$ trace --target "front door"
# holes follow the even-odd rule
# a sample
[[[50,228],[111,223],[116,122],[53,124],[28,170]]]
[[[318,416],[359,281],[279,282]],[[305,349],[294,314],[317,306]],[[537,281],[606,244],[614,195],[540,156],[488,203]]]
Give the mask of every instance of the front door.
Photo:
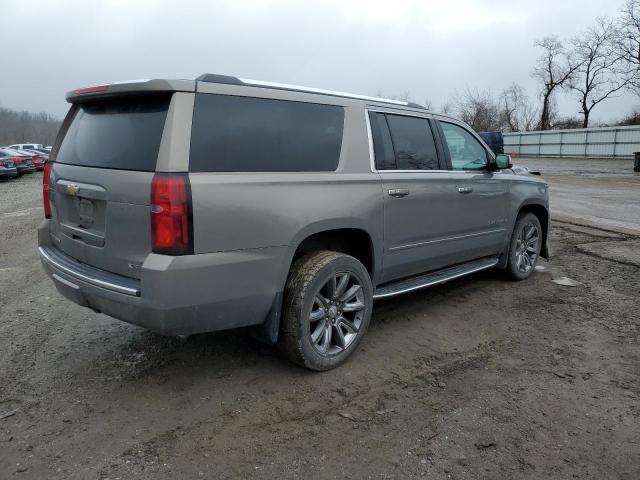
[[[453,264],[500,253],[506,244],[511,233],[507,231],[509,206],[509,183],[503,173],[491,171],[487,168],[490,153],[472,132],[463,126],[452,122],[439,121],[437,126],[443,146],[449,170],[446,190],[447,206],[446,213],[449,219],[447,240],[450,254],[448,263]]]

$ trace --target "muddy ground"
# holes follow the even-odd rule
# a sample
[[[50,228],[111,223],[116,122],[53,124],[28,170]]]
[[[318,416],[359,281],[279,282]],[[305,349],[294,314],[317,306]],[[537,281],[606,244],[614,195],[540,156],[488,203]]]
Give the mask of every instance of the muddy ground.
[[[310,373],[285,361],[272,349],[237,331],[191,337],[186,341],[161,337],[73,305],[55,292],[52,282],[44,276],[35,252],[35,227],[40,222],[39,174],[0,185],[0,478],[88,478],[111,479],[212,478],[395,478],[640,479],[640,267],[630,258],[640,250],[638,238],[558,223],[553,224],[553,260],[526,282],[510,283],[494,272],[485,272],[432,289],[377,303],[369,332],[359,352],[345,366],[327,373]],[[581,283],[575,287],[560,286],[550,281],[564,275]]]

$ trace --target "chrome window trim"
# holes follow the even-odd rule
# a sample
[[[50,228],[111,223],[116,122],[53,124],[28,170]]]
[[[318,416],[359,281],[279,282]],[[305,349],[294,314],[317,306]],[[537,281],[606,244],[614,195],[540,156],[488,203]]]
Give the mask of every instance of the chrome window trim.
[[[448,173],[452,171],[440,169],[434,170],[420,170],[416,169],[410,170],[393,169],[385,170],[377,170],[375,164],[375,154],[369,112],[407,116],[422,118],[428,120],[433,117],[429,114],[421,114],[417,112],[399,112],[388,109],[373,108],[365,107],[365,118],[367,129],[369,147],[370,167],[372,173],[384,174],[385,173],[409,173],[413,174],[420,173],[425,173],[429,174],[434,173]]]

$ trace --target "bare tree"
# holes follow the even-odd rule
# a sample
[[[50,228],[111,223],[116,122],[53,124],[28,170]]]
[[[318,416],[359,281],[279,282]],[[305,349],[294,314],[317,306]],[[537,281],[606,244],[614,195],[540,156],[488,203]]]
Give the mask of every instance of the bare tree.
[[[543,50],[532,73],[533,77],[538,79],[542,84],[542,104],[540,116],[539,127],[542,131],[552,128],[553,96],[557,89],[561,88],[566,86],[578,67],[574,61],[570,58],[560,40],[555,36],[549,36],[535,41],[534,45]]]
[[[411,102],[411,94],[409,91],[405,91],[399,94],[386,95],[380,90],[379,89],[376,93],[376,97],[388,99],[402,101],[407,102]]]
[[[531,104],[528,96],[522,86],[514,82],[502,91],[499,97],[499,103],[500,113],[503,129],[513,132],[522,131],[528,131],[534,129],[537,118],[538,112]]]
[[[622,71],[622,57],[615,47],[616,28],[611,20],[599,18],[595,26],[590,28],[583,34],[572,40],[572,54],[577,66],[575,73],[569,81],[570,88],[578,93],[581,111],[583,118],[582,127],[587,128],[589,124],[589,117],[594,107],[608,98],[613,97],[627,86],[631,78]]]
[[[622,62],[625,68],[624,73],[629,80],[627,86],[637,93],[640,93],[640,0],[627,0],[621,11],[616,26],[616,33],[614,37],[614,42],[616,54],[622,58]]]
[[[32,113],[24,111],[16,111],[11,109],[0,107],[0,145],[4,145],[29,141],[33,141],[45,144],[52,144],[55,139],[58,130],[60,126],[60,121],[54,117],[46,113]]]
[[[456,94],[453,100],[454,110],[457,116],[468,124],[476,131],[490,131],[501,130],[501,125],[498,105],[490,91],[486,90],[472,89],[468,87],[460,94]]]
[[[440,113],[444,114],[445,115],[453,115],[455,110],[455,102],[454,100],[450,98],[443,103],[440,108]]]

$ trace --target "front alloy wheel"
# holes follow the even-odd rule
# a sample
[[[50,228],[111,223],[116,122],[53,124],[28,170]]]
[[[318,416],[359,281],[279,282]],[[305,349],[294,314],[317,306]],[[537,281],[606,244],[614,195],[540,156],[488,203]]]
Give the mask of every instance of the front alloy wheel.
[[[541,225],[537,217],[531,213],[525,213],[518,217],[511,239],[509,251],[509,258],[507,268],[512,278],[516,280],[523,280],[529,277],[534,270],[540,254],[542,243],[542,230]]]
[[[516,257],[516,266],[520,272],[527,273],[534,267],[538,256],[539,248],[538,244],[540,240],[540,234],[536,225],[532,222],[527,222],[520,230],[517,238]]]

